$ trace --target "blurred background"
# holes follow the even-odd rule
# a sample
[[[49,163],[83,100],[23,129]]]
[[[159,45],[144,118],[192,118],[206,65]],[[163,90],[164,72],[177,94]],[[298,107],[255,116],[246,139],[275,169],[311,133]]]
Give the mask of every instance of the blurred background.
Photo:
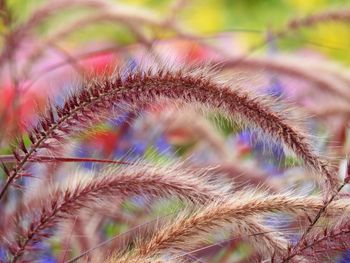
[[[47,1],[25,0],[2,0],[1,4],[0,101],[0,151],[3,160],[9,155],[16,136],[23,136],[26,144],[31,144],[25,130],[36,122],[48,103],[60,105],[68,94],[78,87],[85,77],[110,73],[116,67],[126,75],[145,65],[180,65],[194,63],[218,63],[218,71],[243,89],[268,96],[284,108],[288,105],[298,110],[287,113],[301,121],[307,120],[303,126],[313,137],[315,148],[334,159],[334,164],[344,168],[344,157],[349,154],[350,84],[349,64],[350,60],[350,0],[137,0],[114,1],[110,0],[53,0]],[[156,164],[181,159],[186,165],[199,167],[214,166],[225,178],[236,182],[238,188],[244,186],[265,188],[276,193],[293,185],[297,191],[308,194],[315,190],[314,178],[308,176],[297,158],[285,151],[281,145],[268,143],[252,131],[231,123],[223,116],[216,114],[205,116],[190,108],[178,108],[161,103],[146,107],[141,116],[129,111],[102,123],[75,137],[72,143],[60,151],[59,155],[78,158],[133,160],[140,157]],[[38,244],[41,249],[36,259],[40,262],[58,262],[76,256],[103,241],[116,236],[135,226],[175,210],[179,204],[168,200],[160,200],[151,204],[137,196],[88,216],[84,213],[81,220],[90,219],[71,235],[72,222],[66,223],[60,230],[60,234]],[[55,182],[64,181],[70,169],[83,173],[99,170],[99,164],[83,161],[72,163],[58,163],[47,166],[35,163],[29,168],[41,178]],[[219,246],[215,251],[207,250],[195,255],[207,262],[249,262],[250,248],[242,241]],[[299,26],[292,22],[313,14],[326,12],[343,9],[343,17],[313,23],[312,19]],[[9,212],[24,194],[13,191],[1,206]],[[40,189],[44,181],[25,178],[20,183],[20,187]],[[338,253],[337,262],[350,262],[346,254]],[[224,67],[225,61],[237,61],[234,65]],[[0,258],[7,256],[4,248],[0,253]],[[5,175],[1,171],[0,180],[5,180]]]

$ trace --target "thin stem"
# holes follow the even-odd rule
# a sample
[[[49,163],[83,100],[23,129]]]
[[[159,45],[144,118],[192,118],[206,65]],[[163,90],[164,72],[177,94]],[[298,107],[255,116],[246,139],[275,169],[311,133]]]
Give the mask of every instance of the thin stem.
[[[307,236],[316,224],[321,217],[325,212],[328,207],[333,201],[339,193],[344,187],[347,183],[345,181],[331,196],[325,203],[322,207],[318,212],[315,217],[310,224],[301,237],[297,243],[292,249],[290,255],[289,255],[284,259],[282,263],[284,263],[288,262],[302,251],[308,247],[304,247],[300,248],[300,247],[306,238]]]

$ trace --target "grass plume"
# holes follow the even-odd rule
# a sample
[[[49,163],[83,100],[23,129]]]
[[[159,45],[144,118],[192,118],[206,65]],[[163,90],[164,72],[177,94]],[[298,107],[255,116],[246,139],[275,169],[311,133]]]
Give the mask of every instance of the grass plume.
[[[23,157],[14,152],[18,161],[14,167],[9,173],[8,178],[0,193],[0,200],[13,180],[19,179],[26,164],[36,153],[40,148],[50,148],[56,141],[60,142],[75,131],[92,121],[99,119],[111,108],[121,105],[134,107],[142,103],[149,102],[162,98],[177,100],[187,103],[197,103],[227,112],[230,116],[238,116],[254,127],[269,135],[274,139],[283,143],[305,162],[305,164],[325,177],[326,183],[333,187],[336,185],[335,171],[323,160],[314,153],[306,138],[296,128],[292,126],[279,114],[270,109],[267,105],[256,98],[251,98],[249,94],[225,85],[221,85],[206,76],[202,70],[178,70],[174,71],[162,70],[151,71],[152,69],[131,74],[125,78],[119,75],[101,80],[92,81],[88,87],[84,87],[78,92],[67,99],[63,107],[50,107],[47,113],[33,130],[28,134],[32,144],[28,151],[20,139],[20,148],[24,155]]]

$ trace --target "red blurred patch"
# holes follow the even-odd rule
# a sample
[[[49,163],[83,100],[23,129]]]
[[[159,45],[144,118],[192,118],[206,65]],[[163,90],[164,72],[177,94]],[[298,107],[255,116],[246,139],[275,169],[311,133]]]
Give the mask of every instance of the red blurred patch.
[[[118,132],[110,131],[103,131],[95,134],[87,139],[87,143],[92,146],[92,147],[101,149],[106,155],[108,155],[112,154],[120,137]]]
[[[91,73],[98,74],[106,74],[111,73],[114,69],[114,65],[116,65],[117,61],[117,57],[113,54],[111,52],[106,51],[99,53],[95,53],[94,56],[84,59],[83,67],[84,67],[86,71]]]
[[[207,61],[209,57],[210,58],[215,56],[215,53],[211,50],[196,42],[192,41],[184,40],[179,40],[181,41],[177,41],[174,45],[178,52],[178,53],[182,55],[185,62],[202,62]]]
[[[5,128],[7,133],[11,134],[13,131],[22,133],[25,132],[25,124],[30,122],[35,118],[37,110],[42,110],[45,106],[45,98],[35,93],[35,89],[33,89],[33,92],[28,92],[24,93],[19,90],[17,90],[11,85],[7,85],[0,90],[0,115],[2,128]]]

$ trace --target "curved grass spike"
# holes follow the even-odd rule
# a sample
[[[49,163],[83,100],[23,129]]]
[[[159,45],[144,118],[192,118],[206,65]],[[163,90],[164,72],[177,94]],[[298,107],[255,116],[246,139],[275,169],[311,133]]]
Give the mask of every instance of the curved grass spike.
[[[56,224],[61,219],[67,218],[78,210],[84,207],[88,207],[91,203],[100,201],[104,198],[112,196],[125,197],[132,195],[139,195],[163,197],[175,197],[192,202],[196,204],[204,204],[220,197],[228,195],[230,191],[230,187],[222,183],[217,183],[207,178],[205,170],[201,169],[196,171],[190,171],[182,168],[178,165],[159,167],[154,167],[141,162],[120,168],[107,171],[96,179],[94,178],[87,180],[83,178],[76,183],[68,185],[66,189],[59,189],[52,192],[49,197],[44,198],[38,213],[34,213],[38,210],[31,208],[29,212],[34,214],[34,219],[29,223],[28,228],[22,230],[19,234],[22,238],[17,240],[16,244],[9,244],[13,257],[12,262],[16,262],[32,244],[41,240],[49,236],[46,230]],[[18,216],[20,222],[25,219]]]
[[[350,9],[339,9],[337,10],[329,10],[313,14],[310,15],[303,18],[295,18],[289,21],[284,29],[282,29],[276,32],[275,35],[277,38],[281,38],[285,36],[291,31],[295,31],[301,28],[302,27],[310,27],[323,22],[333,21],[350,22]]]
[[[298,30],[303,27],[311,27],[317,24],[332,21],[346,22],[350,22],[350,9],[340,9],[336,10],[328,10],[321,12],[309,15],[305,17],[301,18],[294,18],[287,22],[286,26],[280,29],[270,32],[274,36],[271,38],[266,38],[265,40],[249,49],[246,55],[239,59],[239,63],[243,60],[248,56],[254,52],[268,44],[272,40],[270,39],[276,40],[281,39],[287,36],[289,32],[294,32]]]
[[[295,197],[287,195],[272,195],[264,197],[255,193],[250,193],[242,192],[234,195],[228,199],[223,198],[215,201],[205,207],[201,207],[192,212],[183,214],[158,231],[148,240],[141,240],[133,252],[125,256],[128,260],[116,262],[132,262],[136,259],[140,259],[158,255],[163,251],[187,251],[198,245],[202,241],[203,235],[210,233],[214,230],[225,226],[229,228],[233,226],[238,228],[242,227],[244,229],[236,232],[246,234],[248,229],[244,225],[245,220],[250,223],[255,214],[260,216],[264,213],[277,212],[289,213],[295,216],[306,214],[315,214],[324,205],[321,198],[315,198]],[[284,246],[280,243],[281,247],[275,247],[278,251],[274,256],[279,259],[283,256]],[[338,210],[339,215],[342,209],[342,203],[332,203],[332,211]]]
[[[168,70],[161,70],[154,72],[151,69],[145,72],[132,73],[125,77],[117,76],[89,82],[88,88],[84,87],[78,92],[68,98],[62,108],[58,106],[51,108],[29,135],[32,145],[16,163],[0,193],[0,200],[4,195],[6,191],[13,181],[20,177],[24,167],[40,148],[52,147],[54,141],[62,141],[75,131],[92,121],[99,120],[111,111],[114,106],[123,107],[128,105],[135,106],[162,98],[177,100],[187,103],[197,103],[207,106],[212,109],[217,109],[225,111],[229,114],[241,117],[246,123],[258,128],[275,140],[283,143],[299,157],[314,171],[323,175],[326,179],[326,184],[334,189],[337,184],[335,174],[325,161],[320,158],[314,153],[306,139],[296,128],[291,125],[280,115],[272,110],[261,101],[256,98],[252,98],[249,94],[226,85],[215,82],[213,78],[209,77],[200,69],[172,71]]]
[[[287,195],[274,195],[267,199],[267,204],[263,204],[266,199],[252,195],[237,205],[237,211],[240,211],[251,205],[259,203],[259,205],[255,206],[255,209],[261,209],[268,212],[265,208],[272,204],[270,208],[269,212],[279,211],[294,214],[301,216],[305,213],[316,213],[322,206],[323,202],[321,198],[309,197],[300,197],[294,198]],[[274,231],[267,227],[255,221],[255,218],[248,217],[244,217],[243,221],[240,221],[237,231],[243,231],[242,238],[254,239],[252,245],[262,252],[262,255],[266,256],[272,253],[275,258],[282,255],[279,254],[285,250],[285,241],[282,235],[278,231]],[[147,256],[136,255],[128,252],[117,251],[115,255],[110,258],[116,263],[127,262],[142,262]],[[332,204],[329,211],[329,216],[337,216],[343,214],[345,210],[349,210],[349,204],[340,200]],[[68,261],[70,263],[76,262],[79,259],[96,249],[106,244],[105,241],[99,245],[91,249]],[[192,251],[189,247],[184,244],[186,252],[185,254],[177,255],[173,258],[178,260],[182,255],[186,255]],[[242,196],[236,195],[230,199],[239,202]],[[140,242],[148,243],[150,241],[141,239]],[[271,201],[274,197],[276,198],[273,205]],[[199,207],[196,211],[198,212],[203,211]],[[260,214],[262,211],[256,211],[256,214]],[[200,236],[203,234],[193,231]],[[276,209],[278,202],[280,209]],[[226,199],[217,199],[223,202]],[[191,243],[194,239],[191,235]],[[185,217],[187,218],[187,214],[184,212]],[[170,223],[175,223],[176,219]],[[247,235],[248,232],[254,234]],[[246,215],[249,216],[249,210]],[[233,203],[231,207],[235,207]],[[267,249],[272,246],[272,249]],[[264,248],[269,250],[267,252]]]
[[[240,221],[237,227],[233,227],[234,237],[228,240],[236,240],[241,238],[248,239],[253,246],[261,252],[260,254],[264,256],[270,255],[275,252],[279,254],[287,249],[287,241],[280,232],[272,230],[271,228],[266,227],[258,222],[255,218],[245,218],[244,220]],[[131,250],[129,254],[124,252],[114,253],[110,258],[105,261],[105,263],[132,263],[136,263],[147,262],[148,256],[138,255],[133,255]],[[170,258],[168,254],[165,258],[168,260],[176,260],[176,262],[182,262],[183,258],[187,263],[186,257],[193,253],[193,252],[197,252],[205,249],[205,248],[212,247],[219,244],[214,244],[193,250],[189,249],[189,247],[186,247],[186,252],[177,254],[177,253]],[[150,240],[142,240],[141,238],[140,242],[147,242]],[[243,231],[242,236],[238,235]],[[69,263],[72,263],[76,261],[69,261]],[[154,254],[162,254],[157,252]],[[152,254],[151,257],[155,257]],[[140,243],[137,245],[141,245]]]

